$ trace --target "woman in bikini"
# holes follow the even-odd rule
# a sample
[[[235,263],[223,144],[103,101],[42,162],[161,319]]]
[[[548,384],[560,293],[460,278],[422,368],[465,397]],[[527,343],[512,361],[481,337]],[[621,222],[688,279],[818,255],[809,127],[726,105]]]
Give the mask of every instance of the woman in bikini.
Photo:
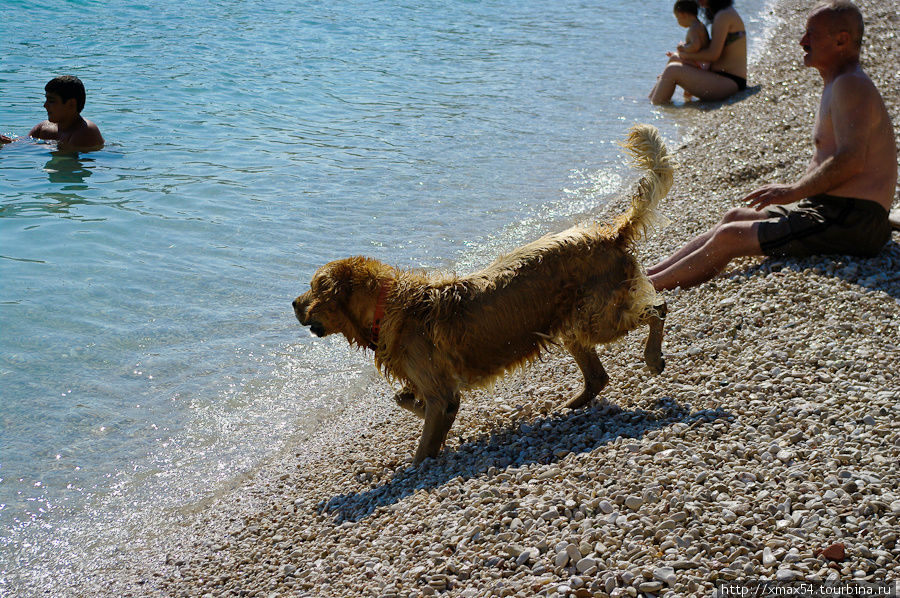
[[[722,100],[746,88],[747,64],[747,46],[746,33],[743,21],[732,5],[734,0],[699,0],[706,21],[711,23],[710,43],[704,50],[691,53],[679,51],[678,58],[670,62],[659,77],[650,97],[652,104],[664,104],[670,102],[676,87],[680,86],[688,93],[706,101],[717,101]],[[697,62],[710,62],[710,70],[703,70],[691,64]]]

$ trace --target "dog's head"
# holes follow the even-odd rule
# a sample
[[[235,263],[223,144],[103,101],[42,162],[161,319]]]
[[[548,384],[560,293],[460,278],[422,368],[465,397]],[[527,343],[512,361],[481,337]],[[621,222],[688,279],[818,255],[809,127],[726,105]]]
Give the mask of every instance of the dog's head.
[[[371,324],[378,289],[377,274],[378,267],[385,267],[377,261],[366,258],[354,257],[331,262],[318,269],[312,277],[309,290],[295,299],[292,304],[296,316],[302,326],[308,326],[315,336],[324,337],[334,333],[342,333],[350,342],[360,346],[368,346],[370,334],[367,329]]]

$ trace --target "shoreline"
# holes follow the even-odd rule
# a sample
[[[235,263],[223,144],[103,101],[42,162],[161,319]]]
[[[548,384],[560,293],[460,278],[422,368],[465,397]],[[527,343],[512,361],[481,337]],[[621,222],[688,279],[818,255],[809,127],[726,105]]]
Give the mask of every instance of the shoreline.
[[[599,351],[612,380],[602,396],[619,411],[595,403],[574,413],[560,407],[581,382],[569,357],[554,355],[504,379],[491,390],[468,391],[442,457],[420,469],[409,468],[421,423],[393,405],[380,384],[302,447],[289,447],[247,481],[194,512],[174,515],[183,527],[174,535],[138,541],[109,562],[85,567],[54,589],[80,596],[256,595],[343,596],[628,595],[628,588],[651,595],[709,595],[719,580],[762,579],[883,579],[900,580],[897,540],[900,524],[900,397],[896,372],[900,371],[900,236],[895,232],[890,245],[876,258],[745,259],[709,283],[688,291],[663,294],[670,306],[664,347],[668,368],[657,378],[642,370],[642,331]],[[780,0],[768,46],[750,66],[751,84],[762,88],[702,114],[687,146],[669,148],[680,164],[673,189],[660,210],[673,222],[640,246],[643,263],[651,263],[711,224],[746,192],[762,183],[798,177],[809,158],[812,121],[821,85],[816,72],[802,67],[797,42],[810,1]],[[883,94],[897,131],[900,118],[900,89],[890,38],[899,2],[858,1],[867,19],[864,66]],[[829,562],[814,551],[843,543],[847,559]],[[598,217],[607,219],[623,207],[614,201]]]

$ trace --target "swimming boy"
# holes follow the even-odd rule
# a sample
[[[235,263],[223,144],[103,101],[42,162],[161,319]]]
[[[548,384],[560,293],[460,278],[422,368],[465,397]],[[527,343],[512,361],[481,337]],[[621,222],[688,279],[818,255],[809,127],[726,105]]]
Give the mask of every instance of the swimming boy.
[[[891,238],[889,212],[898,178],[897,152],[893,127],[881,95],[859,63],[864,21],[858,8],[847,0],[832,0],[816,6],[809,15],[805,32],[800,41],[804,54],[804,65],[818,70],[824,84],[813,132],[814,152],[806,172],[798,181],[788,184],[768,184],[752,192],[743,199],[750,207],[732,209],[711,229],[695,238],[671,256],[648,269],[649,277],[657,289],[688,288],[710,280],[734,258],[753,255],[804,256],[823,254],[839,254],[869,256],[876,255]]]
[[[57,141],[57,149],[64,151],[89,151],[101,149],[105,142],[96,124],[84,118],[80,114],[84,106],[86,97],[84,85],[78,77],[66,75],[54,78],[45,85],[45,101],[43,105],[47,112],[48,119],[34,126],[28,135],[37,139]],[[9,143],[13,139],[0,135],[0,143]]]

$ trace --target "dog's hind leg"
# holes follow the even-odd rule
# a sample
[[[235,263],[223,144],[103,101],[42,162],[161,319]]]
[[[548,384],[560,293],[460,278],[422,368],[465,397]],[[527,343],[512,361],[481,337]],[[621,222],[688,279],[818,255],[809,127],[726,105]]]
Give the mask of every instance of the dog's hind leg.
[[[655,313],[648,318],[649,332],[646,342],[644,354],[645,361],[650,371],[655,375],[660,374],[663,370],[665,365],[665,361],[662,354],[662,344],[664,323],[667,312],[667,304],[663,302],[652,307]]]
[[[419,464],[427,457],[436,457],[440,451],[459,410],[460,398],[458,393],[451,391],[444,396],[425,398],[425,421],[420,442],[414,460],[414,464]]]
[[[421,419],[425,419],[425,410],[424,403],[416,398],[415,391],[408,386],[404,386],[400,391],[395,394],[393,398],[397,405],[409,411]]]
[[[590,401],[607,385],[609,378],[593,347],[587,347],[571,339],[564,344],[575,359],[584,377],[584,387],[581,393],[569,401],[566,406],[572,409],[580,408]]]

